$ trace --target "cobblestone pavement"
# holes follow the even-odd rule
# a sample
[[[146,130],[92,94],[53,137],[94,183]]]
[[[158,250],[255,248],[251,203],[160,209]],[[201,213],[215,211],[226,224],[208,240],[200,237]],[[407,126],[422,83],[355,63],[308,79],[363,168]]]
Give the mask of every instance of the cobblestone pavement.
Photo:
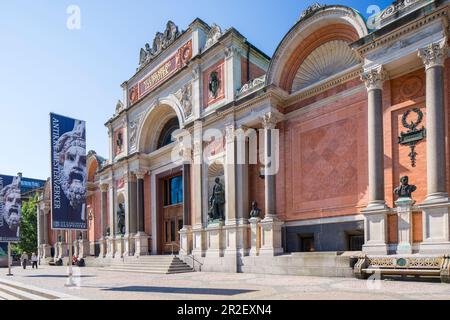
[[[96,268],[74,268],[76,288],[72,289],[64,287],[66,280],[66,268],[43,266],[38,270],[13,268],[13,276],[10,280],[87,299],[95,299],[102,300],[106,299],[187,300],[204,300],[208,299],[233,300],[271,299],[280,300],[299,299],[303,300],[318,299],[336,299],[340,300],[365,299],[450,299],[450,285],[437,282],[393,281],[382,280],[374,281],[364,281],[353,279],[264,275],[244,274],[202,273],[193,273],[170,275],[144,274],[113,272],[109,272]],[[6,269],[0,269],[0,278],[6,278]]]

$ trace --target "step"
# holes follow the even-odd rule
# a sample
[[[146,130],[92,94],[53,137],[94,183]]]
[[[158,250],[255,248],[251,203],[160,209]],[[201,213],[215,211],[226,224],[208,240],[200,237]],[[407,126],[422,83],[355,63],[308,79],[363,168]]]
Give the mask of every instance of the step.
[[[107,268],[112,269],[122,269],[124,268],[138,270],[191,270],[191,268],[187,266],[180,266],[170,267],[162,266],[158,266],[151,268],[146,267],[142,266],[134,266],[125,265],[121,266],[111,266]]]
[[[0,300],[6,300],[10,301],[15,300],[21,300],[15,296],[3,291],[0,288]]]
[[[0,291],[7,294],[15,297],[19,300],[50,300],[49,298],[38,295],[22,290],[15,288],[11,286],[0,283]]]
[[[151,274],[171,274],[186,273],[195,272],[191,269],[183,270],[163,270],[165,269],[157,270],[153,269],[149,270],[138,269],[140,270],[125,268],[102,268],[101,271],[120,272],[140,273]]]

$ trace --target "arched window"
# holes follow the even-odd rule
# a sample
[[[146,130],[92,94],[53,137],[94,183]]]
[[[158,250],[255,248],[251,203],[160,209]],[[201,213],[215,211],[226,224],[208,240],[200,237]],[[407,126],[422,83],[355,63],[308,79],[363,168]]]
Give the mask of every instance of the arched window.
[[[172,137],[172,133],[180,128],[179,122],[177,117],[174,117],[166,123],[166,124],[162,130],[158,142],[158,149],[159,149],[172,143],[173,141]]]

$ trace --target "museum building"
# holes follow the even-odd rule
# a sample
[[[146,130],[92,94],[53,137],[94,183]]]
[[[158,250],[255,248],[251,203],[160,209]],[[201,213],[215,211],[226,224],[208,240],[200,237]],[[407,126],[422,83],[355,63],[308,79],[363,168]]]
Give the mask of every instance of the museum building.
[[[267,56],[234,28],[226,29],[196,19],[183,32],[172,22],[140,51],[137,72],[123,84],[123,98],[117,104],[114,115],[105,123],[109,133],[109,154],[106,160],[92,151],[87,155],[89,231],[77,233],[74,248],[77,255],[104,265],[126,258],[177,253],[181,260],[201,271],[250,272],[304,274],[302,264],[307,256],[326,260],[313,264],[308,273],[322,275],[329,260],[336,275],[349,275],[348,261],[357,251],[372,255],[450,255],[449,206],[449,139],[450,63],[448,45],[450,0],[404,0],[396,2],[367,21],[354,9],[339,5],[314,5],[306,9],[281,41],[272,57]],[[41,197],[39,220],[39,247],[42,259],[67,255],[67,234],[50,229],[50,187],[48,183]]]

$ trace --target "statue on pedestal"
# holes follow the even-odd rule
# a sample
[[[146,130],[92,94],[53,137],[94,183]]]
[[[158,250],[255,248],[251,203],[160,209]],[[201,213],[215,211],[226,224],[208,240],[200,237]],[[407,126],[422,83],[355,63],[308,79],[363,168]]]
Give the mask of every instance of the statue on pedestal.
[[[412,193],[416,191],[417,189],[418,188],[414,185],[409,185],[409,177],[407,176],[405,176],[400,179],[400,180],[401,185],[394,190],[394,194],[398,196],[400,198],[410,198],[412,197]]]
[[[250,213],[250,218],[260,218],[261,210],[259,209],[256,201],[253,201],[252,204],[252,209]]]
[[[119,203],[118,208],[117,214],[118,220],[118,233],[123,235],[124,233],[125,235],[125,211],[122,203]]]
[[[225,219],[224,211],[225,197],[225,193],[224,188],[220,181],[220,177],[215,179],[215,184],[213,188],[212,195],[209,201],[210,206],[208,214],[210,222],[215,221],[224,221]]]

